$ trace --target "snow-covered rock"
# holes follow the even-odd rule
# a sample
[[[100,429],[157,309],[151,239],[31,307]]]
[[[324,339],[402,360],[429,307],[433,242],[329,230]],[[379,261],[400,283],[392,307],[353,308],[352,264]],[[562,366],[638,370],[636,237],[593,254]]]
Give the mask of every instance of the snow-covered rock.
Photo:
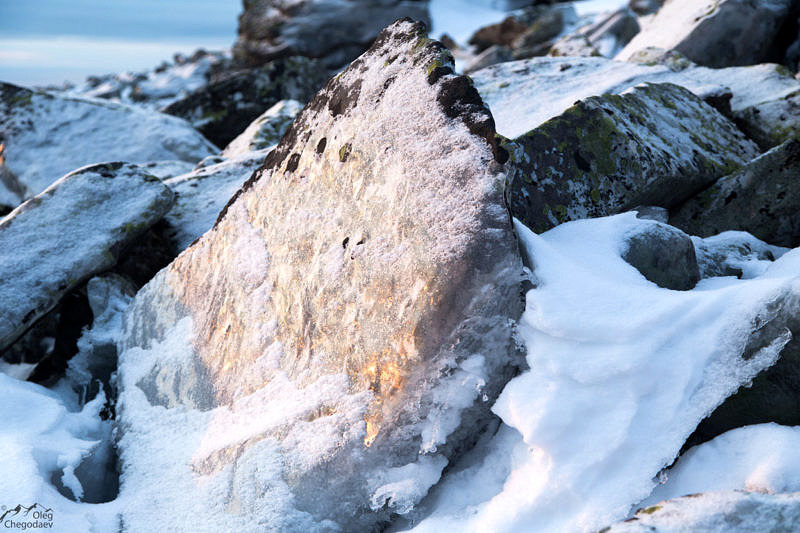
[[[766,59],[784,21],[792,11],[793,0],[671,0],[666,2],[650,22],[616,57],[625,61],[639,50],[652,46],[680,52],[696,63],[713,68],[760,63]]]
[[[24,200],[26,193],[26,189],[19,181],[17,177],[8,167],[5,163],[4,149],[5,150],[4,144],[0,143],[0,213],[5,214]],[[3,135],[0,135],[0,139],[2,139]]]
[[[217,151],[215,147],[185,121],[153,111],[108,101],[50,94],[0,82],[0,129],[5,147],[5,160],[8,167],[28,189],[29,195],[38,194],[66,173],[89,164],[115,160],[137,163],[165,160],[197,161]]]
[[[758,157],[733,174],[722,178],[700,194],[690,199],[671,214],[670,223],[694,235],[709,236],[728,230],[740,230],[748,232],[757,238],[778,246],[793,247],[800,245],[800,193],[797,189],[797,181],[800,174],[800,140],[791,140]]]
[[[302,109],[304,104],[295,100],[282,100],[271,107],[255,120],[223,150],[222,156],[228,158],[239,156],[255,150],[262,150],[273,146],[277,144],[293,120]]]
[[[520,324],[530,369],[508,383],[493,409],[504,421],[499,431],[470,456],[449,471],[424,504],[413,529],[418,532],[592,532],[623,518],[658,485],[657,473],[672,462],[699,421],[739,387],[775,361],[792,334],[781,328],[782,316],[775,313],[776,306],[788,306],[800,296],[800,258],[784,255],[773,264],[771,273],[752,279],[719,278],[703,281],[687,292],[659,288],[621,258],[627,236],[639,226],[653,224],[628,213],[611,217],[570,222],[539,236],[517,223],[518,234],[532,267],[536,288],[527,293],[527,307]]]
[[[604,95],[579,101],[560,116],[550,120],[507,144],[512,165],[506,195],[512,214],[538,233],[565,221],[615,214],[644,204],[672,208],[758,155],[758,148],[727,119],[686,89],[672,84],[643,84],[622,95]]]
[[[657,12],[659,8],[664,4],[664,0],[629,0],[628,7],[638,15],[648,15]]]
[[[292,57],[275,60],[264,66],[236,72],[214,83],[204,86],[163,108],[164,112],[187,120],[209,139],[220,147],[225,146],[245,130],[250,123],[272,106],[282,100],[291,99],[306,102],[315,94],[328,78],[328,72],[319,62],[302,57]]]
[[[800,520],[800,492],[783,494],[767,494],[756,492],[732,491],[722,491],[700,494],[695,494],[667,501],[641,510],[632,518],[602,529],[601,533],[738,533],[761,532],[790,532],[795,531]]]
[[[189,172],[167,180],[164,183],[177,193],[176,202],[165,218],[169,225],[168,235],[177,250],[182,251],[203,234],[212,228],[220,213],[230,199],[263,163],[271,148],[246,152],[218,163],[206,165]]]
[[[126,315],[121,347],[119,412],[121,429],[122,495],[147,493],[148,499],[126,505],[125,524],[132,530],[151,528],[153,512],[168,530],[371,530],[395,514],[407,514],[438,479],[447,462],[475,442],[477,431],[491,419],[488,407],[521,362],[512,333],[522,307],[519,297],[522,267],[503,197],[505,175],[498,161],[491,116],[466,78],[452,74],[452,59],[440,44],[427,38],[421,25],[404,19],[386,29],[367,52],[325,86],[304,109],[262,166],[230,201],[213,227],[139,292]]]
[[[384,27],[400,18],[405,17],[424,22],[430,27],[430,19],[427,0],[385,0],[378,2],[367,0],[254,0],[245,3],[245,8],[239,19],[239,36],[234,49],[234,56],[245,63],[260,64],[285,56],[298,55],[321,59],[328,68],[337,68],[353,60],[366,49]]]
[[[737,124],[759,143],[759,138],[753,132],[764,131],[763,136],[778,139],[764,149],[776,145],[800,133],[800,116],[796,111],[797,99],[800,95],[800,80],[795,79],[781,67],[772,64],[716,69],[695,66],[687,60],[678,60],[672,55],[664,63],[648,58],[646,64],[615,61],[598,57],[570,58],[537,58],[496,65],[471,74],[476,87],[491,110],[499,133],[511,139],[521,135],[553,117],[558,116],[578,100],[597,95],[621,93],[640,83],[672,83],[685,87],[702,98],[713,97],[724,88],[732,93],[730,105]]]
[[[702,278],[726,276],[733,276],[743,279],[750,279],[762,275],[773,261],[786,253],[789,249],[767,244],[748,233],[739,231],[727,231],[714,236],[705,238],[692,237]]]
[[[156,179],[135,166],[124,163],[105,163],[79,169],[61,178],[41,193],[25,202],[0,221],[0,242],[6,251],[0,261],[0,349],[8,346],[35,322],[57,304],[61,296],[91,276],[114,265],[122,249],[165,214],[173,203],[173,193]]]

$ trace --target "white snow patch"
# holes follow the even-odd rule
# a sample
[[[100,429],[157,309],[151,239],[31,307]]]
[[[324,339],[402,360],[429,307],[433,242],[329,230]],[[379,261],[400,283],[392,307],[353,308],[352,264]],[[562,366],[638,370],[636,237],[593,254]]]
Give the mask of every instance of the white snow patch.
[[[726,279],[726,284],[702,285],[692,291],[672,291],[655,286],[619,256],[626,236],[641,221],[630,212],[619,216],[572,222],[537,236],[517,222],[517,230],[532,265],[539,286],[527,294],[527,308],[519,327],[527,347],[530,370],[509,382],[493,409],[506,423],[486,448],[486,455],[451,477],[447,475],[433,497],[433,513],[416,525],[415,531],[591,531],[627,516],[632,506],[649,495],[659,470],[671,463],[696,424],[739,387],[776,360],[789,335],[780,335],[746,362],[740,358],[756,318],[767,319],[769,304],[799,288],[795,280],[800,265],[787,254],[762,276],[747,280]],[[794,264],[781,271],[781,263],[789,260]]]

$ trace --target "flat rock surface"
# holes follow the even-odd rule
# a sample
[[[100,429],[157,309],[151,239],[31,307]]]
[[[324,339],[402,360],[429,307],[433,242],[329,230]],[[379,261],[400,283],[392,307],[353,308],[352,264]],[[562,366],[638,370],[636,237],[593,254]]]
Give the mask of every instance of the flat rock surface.
[[[512,214],[536,232],[541,232],[565,221],[618,213],[640,205],[653,205],[668,208],[676,206],[720,177],[730,173],[758,154],[758,148],[729,121],[686,89],[673,84],[643,84],[622,95],[605,95],[581,100],[561,115],[507,144],[514,171],[506,194]]]
[[[189,124],[183,120],[156,112],[127,105],[89,98],[60,96],[0,82],[0,142],[5,143],[6,164],[27,188],[29,195],[38,194],[66,173],[89,164],[112,160],[140,163],[163,160],[197,161],[218,150]]]
[[[298,117],[275,150],[222,211],[216,225],[140,291],[126,315],[120,369],[122,496],[149,488],[150,500],[127,508],[125,522],[132,529],[147,528],[152,511],[164,517],[163,527],[252,530],[363,531],[378,527],[394,513],[407,514],[439,478],[446,462],[475,441],[475,430],[489,419],[488,407],[521,362],[511,330],[520,313],[521,262],[503,197],[504,169],[498,162],[491,116],[466,78],[452,75],[452,59],[440,44],[425,37],[422,25],[403,20],[386,29],[370,50],[327,84]]]
[[[5,348],[37,320],[55,306],[63,295],[92,275],[107,269],[114,265],[122,249],[166,213],[173,201],[173,193],[156,179],[134,165],[122,163],[106,163],[82,168],[63,177],[40,194],[21,205],[0,221],[0,239],[3,249],[14,252],[3,254],[0,260],[0,348]]]

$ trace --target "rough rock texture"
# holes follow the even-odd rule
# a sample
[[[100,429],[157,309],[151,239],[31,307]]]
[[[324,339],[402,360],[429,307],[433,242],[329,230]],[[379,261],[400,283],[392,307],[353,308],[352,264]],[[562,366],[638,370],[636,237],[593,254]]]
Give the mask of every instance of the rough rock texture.
[[[369,531],[395,513],[408,513],[436,481],[448,460],[473,443],[494,399],[520,362],[511,327],[521,312],[520,287],[522,266],[503,196],[502,152],[494,144],[493,120],[467,79],[453,74],[451,57],[440,44],[425,37],[422,25],[404,19],[384,30],[371,49],[331,81],[304,109],[263,166],[228,203],[214,226],[138,294],[127,315],[120,360],[123,493],[146,484],[154,490],[149,501],[170,528],[185,530],[189,523],[167,511],[178,507],[193,516],[191,528],[281,529]],[[134,521],[143,509],[132,509],[125,522],[132,530],[147,526]],[[164,430],[177,437],[174,448],[163,449]],[[160,475],[166,488],[151,485],[153,475]],[[175,430],[175,415],[185,424]]]
[[[215,147],[183,120],[152,111],[121,104],[79,97],[64,97],[0,82],[0,143],[4,143],[6,164],[27,188],[29,195],[37,194],[66,173],[88,164],[112,160],[140,163],[163,160],[197,161],[217,151]]]
[[[621,255],[624,260],[633,266],[646,278],[661,287],[676,290],[691,290],[701,278],[693,243],[690,237],[678,229],[671,226],[653,221],[649,224],[636,227],[636,232],[626,236],[626,248]]]
[[[264,149],[248,152],[217,163],[203,166],[185,174],[166,180],[165,184],[177,193],[176,203],[165,218],[169,225],[167,233],[176,250],[182,251],[213,226],[220,212],[230,199],[261,165],[272,147]]]
[[[0,348],[5,348],[41,317],[56,305],[62,296],[92,275],[113,266],[122,249],[166,213],[173,201],[173,193],[156,179],[133,165],[122,163],[106,163],[82,168],[63,177],[40,194],[21,205],[0,222],[0,240],[3,249],[14,252],[3,254],[0,264]]]
[[[790,12],[793,0],[671,0],[665,3],[645,29],[634,38],[618,55],[618,59],[626,60],[638,50],[650,46],[676,50],[698,64],[716,68],[731,66],[755,64],[769,59],[769,53],[779,31]]]
[[[719,180],[710,187],[686,202],[672,213],[670,223],[694,235],[709,236],[728,230],[738,230],[747,231],[759,239],[779,246],[794,247],[800,245],[800,192],[797,187],[800,176],[800,140],[791,140],[777,147],[757,158],[736,172]]]
[[[424,0],[385,0],[378,2],[363,0],[243,0],[244,10],[239,19],[239,36],[234,49],[234,57],[246,63],[257,65],[282,57],[297,55],[321,59],[328,68],[336,68],[344,65],[355,58],[367,48],[385,26],[402,17],[407,17],[424,22],[429,26],[428,2]]]
[[[283,100],[272,106],[255,120],[223,150],[222,156],[228,158],[239,156],[251,151],[264,149],[276,145],[297,115],[303,109],[303,104],[295,100]]]
[[[496,65],[471,74],[476,87],[492,111],[499,133],[510,138],[516,137],[538,126],[548,119],[559,115],[580,99],[603,94],[621,93],[640,83],[672,83],[685,87],[705,100],[730,91],[731,113],[738,126],[757,142],[759,138],[754,132],[760,132],[771,141],[761,145],[762,151],[800,134],[800,116],[797,99],[800,95],[800,81],[788,74],[785,68],[772,64],[714,69],[696,66],[679,54],[649,49],[645,57],[639,57],[636,63],[614,61],[598,57],[559,57],[537,58]]]
[[[800,493],[774,494],[738,491],[726,491],[690,495],[666,501],[639,511],[630,519],[602,529],[599,533],[689,533],[701,531],[705,533],[762,532],[788,532],[795,531],[800,520]]]
[[[513,166],[506,194],[512,214],[536,232],[542,232],[564,221],[612,214],[628,210],[638,205],[653,205],[668,208],[674,207],[723,176],[738,168],[757,155],[758,148],[743,136],[729,121],[686,89],[670,84],[644,84],[623,95],[606,95],[579,101],[563,114],[507,144]]]
[[[249,124],[277,102],[287,99],[293,99],[303,102],[307,102],[328,78],[327,70],[318,62],[301,57],[291,57],[276,60],[264,66],[243,71],[201,88],[164,108],[163,112],[186,119],[209,139],[219,146],[225,146],[246,129]]]

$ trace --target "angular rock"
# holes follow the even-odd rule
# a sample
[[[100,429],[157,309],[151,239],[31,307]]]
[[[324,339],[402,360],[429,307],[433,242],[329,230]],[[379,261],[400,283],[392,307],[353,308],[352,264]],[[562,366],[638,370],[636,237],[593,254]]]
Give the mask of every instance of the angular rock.
[[[40,194],[24,203],[0,221],[0,240],[4,249],[14,251],[3,255],[0,264],[0,348],[6,348],[28,328],[57,304],[62,296],[92,275],[112,267],[123,248],[167,212],[173,201],[172,191],[134,165],[123,163],[105,163],[79,169],[63,177]]]
[[[479,29],[470,37],[468,44],[473,45],[477,54],[494,45],[506,46],[510,46],[514,40],[526,30],[528,26],[520,20],[512,15],[502,21]]]
[[[328,0],[249,0],[244,3],[244,11],[239,18],[238,39],[234,47],[234,56],[240,61],[253,65],[259,65],[275,59],[295,55],[321,59],[327,67],[335,69],[353,60],[367,48],[385,26],[402,17],[407,17],[424,22],[430,27],[427,0],[389,0],[378,2],[363,0],[332,1]]]
[[[550,49],[548,55],[555,57],[584,57],[599,56],[612,57],[639,32],[640,27],[634,13],[629,9],[620,9],[597,22],[582,27],[560,38]]]
[[[381,527],[394,513],[407,514],[437,480],[448,460],[473,444],[479,429],[490,419],[489,406],[520,363],[511,328],[520,311],[521,262],[503,198],[504,175],[495,143],[491,116],[466,78],[453,75],[451,59],[440,44],[425,37],[422,25],[404,19],[386,29],[368,52],[330,81],[306,107],[262,166],[229,202],[215,225],[140,292],[126,315],[120,366],[123,481],[122,498],[150,486],[148,501],[131,497],[124,520],[129,528],[148,527],[153,511],[164,518],[163,527],[185,529],[188,523],[170,508],[192,513],[194,528],[253,530],[279,529],[366,531]]]
[[[623,95],[605,95],[580,101],[563,114],[507,144],[513,169],[506,195],[512,214],[536,232],[542,232],[564,221],[608,215],[628,210],[638,205],[652,205],[668,208],[678,205],[722,176],[729,174],[757,155],[759,149],[738,131],[734,125],[688,90],[671,84],[644,84]]]
[[[0,82],[0,142],[5,143],[5,163],[28,190],[29,195],[38,194],[61,176],[77,168],[102,161],[119,160],[137,163],[165,160],[197,161],[217,151],[213,145],[183,120],[152,111],[121,104],[78,97],[64,97]]]
[[[177,193],[176,202],[165,218],[170,227],[166,233],[178,252],[185,250],[195,240],[212,228],[221,211],[230,199],[263,163],[271,148],[267,148],[242,154],[218,163],[203,166],[185,174],[166,180],[165,184]]]
[[[768,494],[757,492],[733,491],[723,491],[690,495],[666,501],[638,511],[634,517],[602,529],[598,533],[692,532],[721,533],[761,531],[793,531],[800,522],[800,493]]]
[[[516,137],[538,126],[548,119],[560,115],[578,100],[602,94],[621,93],[640,83],[673,83],[685,87],[703,99],[716,98],[728,91],[732,94],[730,101],[731,112],[736,124],[761,146],[762,151],[800,134],[800,115],[794,93],[800,94],[800,81],[787,74],[786,68],[771,64],[713,69],[696,66],[679,54],[648,49],[646,56],[638,58],[636,64],[599,58],[547,57],[510,62],[483,69],[471,74],[476,87],[492,111],[499,133],[510,138]],[[769,140],[765,143],[760,141],[761,137]]]
[[[512,51],[507,47],[499,45],[492,45],[479,54],[470,58],[463,70],[465,73],[469,74],[492,65],[513,60]]]
[[[729,230],[747,231],[759,239],[778,246],[795,247],[800,246],[800,192],[797,187],[797,182],[800,177],[800,140],[790,140],[762,155],[732,174],[720,179],[711,186],[673,211],[670,218],[670,223],[694,235],[705,237]]]
[[[756,64],[770,59],[769,54],[781,27],[791,12],[794,0],[671,0],[665,3],[645,29],[635,37],[618,55],[618,59],[625,60],[642,48],[653,46],[680,52],[696,63],[713,68]]]
[[[681,231],[669,225],[653,221],[649,224],[636,226],[635,232],[626,236],[625,241],[626,247],[621,255],[624,260],[633,266],[647,279],[661,287],[676,290],[691,290],[701,278],[693,243],[690,237]]]
[[[600,52],[589,40],[584,34],[569,34],[555,42],[548,52],[548,55],[554,57],[595,57],[602,56]]]
[[[293,99],[306,103],[328,78],[327,70],[318,62],[300,57],[292,57],[274,61],[267,65],[237,73],[199,89],[164,108],[164,112],[187,120],[209,139],[219,146],[225,146],[246,129],[248,125],[273,105],[282,100]]]
[[[304,104],[295,100],[283,100],[272,106],[255,120],[222,151],[222,157],[230,158],[245,154],[250,151],[261,150],[276,145],[297,115],[302,109]]]

